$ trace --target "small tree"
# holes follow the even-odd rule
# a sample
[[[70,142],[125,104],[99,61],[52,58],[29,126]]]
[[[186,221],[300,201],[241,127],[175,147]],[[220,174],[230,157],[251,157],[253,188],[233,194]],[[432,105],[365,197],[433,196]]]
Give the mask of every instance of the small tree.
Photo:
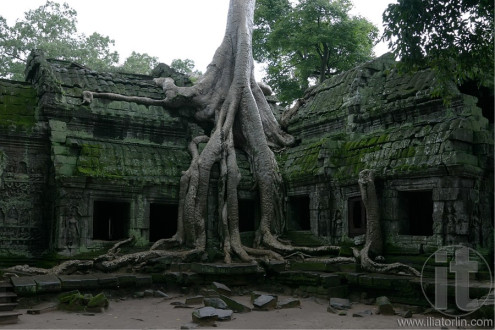
[[[302,96],[305,89],[312,83],[321,83],[330,76],[352,68],[357,64],[371,59],[373,55],[372,48],[377,38],[378,30],[372,23],[361,17],[350,17],[349,12],[352,7],[350,0],[300,0],[293,6],[289,0],[259,0],[255,14],[255,27],[253,38],[254,57],[258,61],[267,63],[267,71],[266,82],[275,89],[281,101],[288,103]]]

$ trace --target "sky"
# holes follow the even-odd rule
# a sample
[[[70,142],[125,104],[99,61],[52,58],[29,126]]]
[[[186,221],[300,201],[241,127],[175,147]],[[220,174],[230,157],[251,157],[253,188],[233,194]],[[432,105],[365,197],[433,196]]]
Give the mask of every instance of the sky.
[[[78,32],[88,35],[96,32],[109,37],[115,41],[114,49],[119,53],[121,62],[134,51],[158,57],[160,62],[170,64],[173,59],[190,59],[194,61],[198,70],[205,72],[208,65],[213,57],[215,51],[222,41],[225,29],[229,0],[145,0],[133,1],[111,0],[52,0],[61,3],[66,2],[77,11]],[[352,0],[354,7],[350,14],[364,16],[382,31],[382,14],[389,3],[396,2],[393,0]],[[3,1],[0,10],[0,15],[7,19],[8,25],[12,26],[17,19],[22,19],[26,10],[35,9],[44,4],[47,0],[10,0]],[[388,51],[387,45],[383,42],[375,46],[374,52],[378,56]]]

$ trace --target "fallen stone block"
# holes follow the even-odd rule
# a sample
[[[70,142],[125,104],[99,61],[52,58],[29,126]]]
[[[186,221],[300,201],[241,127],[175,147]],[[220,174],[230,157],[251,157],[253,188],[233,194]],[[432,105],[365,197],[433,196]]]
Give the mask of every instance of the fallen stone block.
[[[159,290],[155,290],[154,293],[154,297],[158,297],[168,299],[170,299],[170,296],[163,292]]]
[[[251,308],[240,303],[226,296],[222,295],[220,295],[220,298],[227,304],[228,308],[232,310],[237,313],[242,313],[251,312]]]
[[[222,299],[213,297],[214,298],[204,298],[204,302],[205,306],[207,306],[212,307],[218,309],[227,309],[228,307],[227,305]]]
[[[221,283],[216,282],[212,282],[213,289],[220,294],[228,296],[230,296],[232,293],[231,289],[225,285]]]
[[[386,315],[395,315],[395,311],[392,305],[389,300],[386,296],[383,296],[376,298],[376,305],[378,306],[378,310],[379,314]]]
[[[211,307],[202,307],[204,308],[197,309],[192,312],[192,316],[193,322],[194,322],[203,326],[209,326],[213,325],[218,318],[218,316],[215,308]]]
[[[288,298],[278,302],[277,307],[279,309],[283,309],[300,307],[301,305],[301,303],[299,299],[292,298]]]
[[[349,299],[339,298],[330,298],[330,300],[329,305],[334,308],[338,310],[350,309],[351,308],[351,304]]]
[[[216,309],[216,311],[217,317],[219,321],[228,321],[232,319],[233,312],[232,310]]]
[[[254,308],[257,310],[261,310],[266,311],[275,309],[277,305],[278,298],[274,296],[266,295],[261,295],[253,301]]]
[[[251,293],[251,297],[250,301],[252,305],[254,302],[254,300],[263,295],[267,295],[272,296],[278,298],[278,296],[274,294],[265,293],[257,291],[252,291]]]

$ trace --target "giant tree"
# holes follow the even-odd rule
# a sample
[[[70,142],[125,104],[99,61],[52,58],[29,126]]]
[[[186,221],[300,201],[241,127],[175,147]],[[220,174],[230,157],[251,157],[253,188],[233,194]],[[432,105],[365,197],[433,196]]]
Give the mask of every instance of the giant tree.
[[[225,262],[231,262],[232,252],[243,261],[251,261],[253,255],[268,255],[279,259],[279,254],[297,250],[305,252],[323,252],[338,249],[331,246],[323,246],[318,248],[294,247],[279,242],[273,234],[272,230],[280,226],[275,224],[284,221],[282,180],[272,148],[281,148],[292,144],[295,139],[280,128],[260,88],[254,79],[252,48],[253,19],[255,4],[255,0],[231,0],[229,10],[225,36],[206,71],[192,87],[177,87],[172,78],[159,78],[154,80],[162,87],[166,97],[160,100],[138,97],[88,91],[84,92],[84,102],[90,104],[93,98],[104,98],[133,101],[148,104],[160,105],[180,111],[181,106],[195,107],[195,120],[210,122],[214,127],[209,136],[204,135],[193,137],[189,146],[192,157],[191,164],[180,180],[180,195],[177,233],[172,239],[157,241],[148,255],[172,253],[160,250],[161,246],[173,244],[188,247],[188,251],[178,253],[182,256],[204,252],[206,244],[205,222],[210,175],[214,165],[219,164],[220,168],[218,208],[222,229],[219,234],[224,238],[222,243]],[[242,245],[239,232],[238,195],[237,189],[240,178],[235,149],[243,150],[248,156],[259,197],[261,213],[260,225],[256,232],[255,244],[258,248],[263,245],[269,249],[256,249]],[[206,144],[200,153],[198,147],[200,143]]]
[[[312,83],[319,83],[333,75],[352,68],[356,65],[372,58],[373,54],[372,48],[377,37],[378,31],[374,25],[362,17],[351,17],[349,13],[353,6],[349,0],[301,0],[294,4],[288,0],[259,0],[255,14],[255,29],[253,35],[253,43],[255,60],[267,63],[266,82],[274,88],[282,102],[289,103],[302,96],[305,89]]]
[[[105,254],[89,261],[71,260],[49,270],[19,267],[11,269],[29,272],[52,273],[66,273],[78,269],[91,267],[106,270],[113,270],[128,264],[141,265],[157,257],[168,257],[182,260],[201,257],[206,251],[206,223],[208,190],[211,184],[210,177],[215,164],[219,164],[220,174],[218,181],[218,211],[221,225],[220,232],[225,262],[230,263],[234,255],[244,262],[252,262],[257,255],[279,260],[284,255],[294,252],[310,253],[327,253],[339,249],[333,246],[307,247],[294,247],[278,240],[276,235],[277,222],[284,222],[282,178],[272,149],[289,146],[294,143],[294,138],[281,130],[271,110],[261,89],[254,79],[252,45],[253,16],[255,0],[231,0],[225,36],[205,74],[192,87],[178,87],[171,78],[158,78],[154,81],[163,88],[165,98],[161,99],[88,91],[82,92],[83,104],[90,106],[95,98],[127,101],[150,105],[159,105],[179,112],[186,105],[195,109],[195,120],[213,124],[213,128],[209,135],[192,136],[189,146],[192,158],[189,168],[183,174],[180,180],[179,205],[177,232],[172,238],[157,241],[150,250],[121,256],[117,254],[120,245],[131,242],[132,238],[118,243]],[[244,151],[248,156],[259,197],[261,218],[256,234],[254,247],[244,246],[241,242],[239,230],[238,187],[240,176],[236,156],[236,149]],[[366,247],[363,260],[366,264],[375,263],[368,258]],[[350,262],[353,258],[340,257],[331,260]],[[373,194],[373,184],[368,193]]]

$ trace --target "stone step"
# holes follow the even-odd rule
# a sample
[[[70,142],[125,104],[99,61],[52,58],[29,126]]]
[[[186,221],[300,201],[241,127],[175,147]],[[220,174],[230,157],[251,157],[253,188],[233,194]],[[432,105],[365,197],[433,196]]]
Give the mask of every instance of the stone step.
[[[8,303],[15,302],[17,299],[17,294],[13,292],[0,292],[0,303]]]
[[[15,312],[0,312],[0,325],[13,324],[17,323],[18,321],[18,316],[22,314],[21,313]]]
[[[14,289],[12,283],[9,281],[0,281],[0,292],[14,291]]]
[[[14,302],[10,302],[12,303],[0,303],[0,312],[7,311],[11,311],[15,309],[17,307],[18,303]]]

